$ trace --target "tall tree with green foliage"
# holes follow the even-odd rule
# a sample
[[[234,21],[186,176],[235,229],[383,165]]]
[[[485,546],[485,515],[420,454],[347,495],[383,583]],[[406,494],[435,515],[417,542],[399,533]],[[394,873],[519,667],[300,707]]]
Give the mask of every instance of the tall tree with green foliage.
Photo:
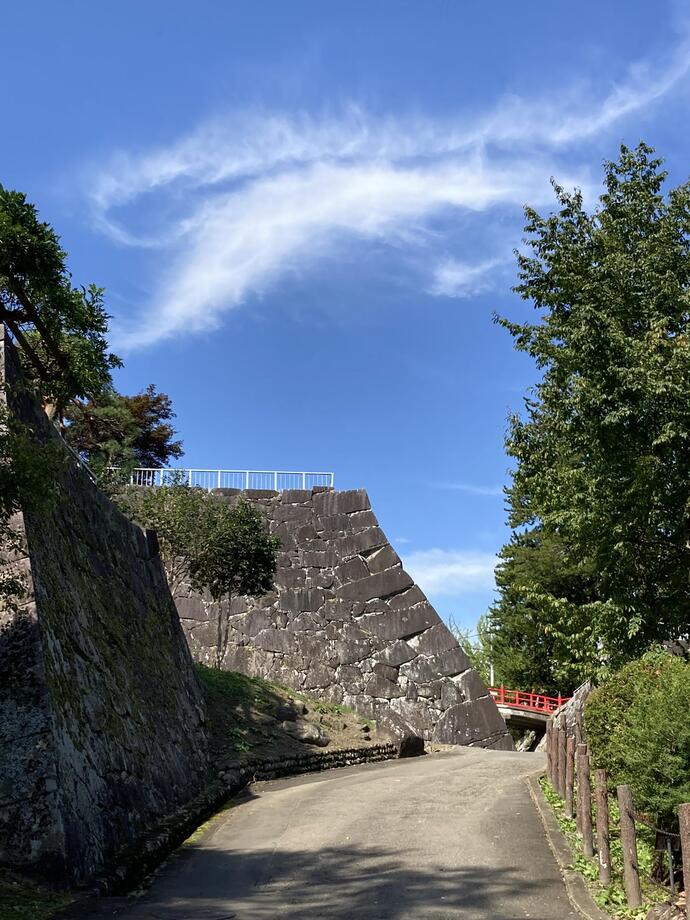
[[[553,653],[574,680],[620,665],[662,638],[687,636],[690,622],[690,241],[690,183],[665,191],[666,174],[652,149],[641,143],[636,149],[621,148],[619,160],[605,164],[603,193],[595,210],[586,210],[581,193],[554,186],[559,210],[546,217],[526,208],[526,251],[518,254],[519,280],[517,292],[541,313],[537,323],[497,320],[514,336],[516,348],[532,357],[544,376],[525,401],[524,413],[510,417],[507,450],[516,463],[509,495],[511,524],[517,536],[504,550],[494,619],[499,625],[521,615],[532,621],[542,642],[554,641]],[[530,532],[539,539],[530,547]]]
[[[74,288],[66,263],[66,255],[54,230],[45,222],[40,221],[35,207],[28,202],[24,194],[0,186],[0,321],[6,324],[20,350],[26,378],[35,382],[49,415],[60,419],[68,402],[75,397],[94,397],[111,384],[111,371],[121,364],[119,358],[109,352],[106,339],[109,318],[103,306],[103,290],[94,286]]]

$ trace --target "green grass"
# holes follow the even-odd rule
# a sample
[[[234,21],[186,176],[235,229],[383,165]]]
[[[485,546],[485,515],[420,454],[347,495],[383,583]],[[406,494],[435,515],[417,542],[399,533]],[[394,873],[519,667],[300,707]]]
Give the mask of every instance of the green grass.
[[[63,892],[55,892],[31,882],[5,870],[0,870],[0,920],[48,920],[60,909],[65,907],[73,901],[73,897]]]
[[[342,705],[316,699],[293,689],[280,685],[274,685],[278,691],[294,700],[300,701],[309,706],[310,710],[319,714],[348,715],[355,716],[360,723],[372,726],[375,724],[374,720],[364,718],[358,715],[352,708]]]
[[[200,664],[195,664],[197,673],[209,698],[221,702],[229,702],[246,706],[255,706],[260,709],[269,707],[278,701],[278,688],[261,678],[252,678],[238,672],[221,670]]]
[[[615,799],[609,800],[610,824],[610,840],[612,884],[604,887],[598,880],[598,864],[596,858],[585,857],[582,851],[582,843],[576,829],[576,820],[565,817],[565,803],[553,788],[546,777],[542,777],[540,783],[545,796],[552,808],[573,853],[573,868],[580,872],[589,885],[593,897],[598,906],[620,920],[644,920],[652,906],[668,899],[671,895],[668,889],[652,881],[650,876],[655,855],[654,846],[654,832],[643,826],[637,826],[637,845],[643,906],[638,909],[627,909],[623,879],[623,869],[622,850],[619,833],[619,810]],[[593,821],[596,821],[596,810],[593,806]]]

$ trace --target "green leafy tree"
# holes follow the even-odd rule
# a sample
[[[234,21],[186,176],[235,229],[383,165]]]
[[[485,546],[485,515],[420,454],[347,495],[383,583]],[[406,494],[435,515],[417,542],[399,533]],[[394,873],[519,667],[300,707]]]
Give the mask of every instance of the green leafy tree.
[[[272,589],[280,540],[269,535],[266,521],[258,509],[241,497],[233,506],[212,493],[178,484],[153,488],[127,488],[120,497],[118,502],[125,511],[142,525],[156,530],[160,544],[161,556],[173,597],[188,579],[195,590],[207,592],[214,602],[228,601],[218,605],[217,626],[216,667],[221,667],[228,646],[230,602],[233,596],[260,596]]]
[[[501,551],[495,577],[500,596],[490,611],[493,662],[501,684],[523,690],[554,695],[571,691],[598,668],[598,651],[590,612],[594,596],[591,576],[578,565],[573,566],[568,545],[564,545],[560,535],[537,526],[516,534]]]
[[[166,466],[170,460],[179,458],[183,453],[182,442],[174,439],[176,433],[169,421],[175,416],[168,394],[158,392],[152,383],[141,393],[131,396],[122,396],[111,389],[95,399],[73,402],[67,407],[65,437],[68,442],[100,477],[104,477],[108,471],[116,468],[126,477],[134,467],[155,468]]]
[[[585,706],[584,721],[594,766],[607,770],[611,786],[626,783],[631,785],[637,811],[658,826],[673,830],[677,824],[676,808],[679,804],[690,801],[690,723],[686,715],[690,709],[690,663],[660,650],[652,650],[610,676],[590,695]]]
[[[518,536],[505,551],[498,610],[519,613],[520,591],[527,596],[526,616],[535,618],[538,635],[555,639],[554,653],[562,666],[574,661],[579,676],[619,666],[660,639],[687,636],[690,622],[690,301],[690,184],[664,192],[666,174],[650,148],[641,143],[636,149],[621,148],[619,161],[605,164],[604,189],[597,208],[588,212],[579,191],[570,193],[554,184],[558,210],[545,218],[527,207],[526,252],[518,254],[520,284],[515,289],[541,313],[537,323],[497,320],[514,336],[516,348],[530,355],[544,376],[526,400],[523,414],[510,417],[507,450],[516,463],[509,495],[511,524],[517,535],[538,529],[538,544],[521,550]]]
[[[36,383],[49,415],[61,418],[66,405],[72,398],[98,395],[110,385],[112,369],[121,365],[120,360],[108,351],[106,337],[109,318],[103,307],[103,290],[94,286],[74,288],[66,264],[66,256],[53,229],[46,223],[39,220],[36,210],[21,193],[0,186],[0,321],[6,324],[21,352],[25,376]]]

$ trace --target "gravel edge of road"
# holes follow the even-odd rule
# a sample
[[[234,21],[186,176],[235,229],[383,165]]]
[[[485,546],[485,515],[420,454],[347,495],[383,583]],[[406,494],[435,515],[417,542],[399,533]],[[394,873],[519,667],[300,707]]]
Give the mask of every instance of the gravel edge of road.
[[[572,868],[573,855],[569,844],[561,831],[556,818],[544,795],[539,783],[540,773],[525,778],[530,795],[543,824],[547,841],[561,872],[568,897],[574,908],[587,920],[611,920],[611,915],[604,912],[597,906],[582,876]]]

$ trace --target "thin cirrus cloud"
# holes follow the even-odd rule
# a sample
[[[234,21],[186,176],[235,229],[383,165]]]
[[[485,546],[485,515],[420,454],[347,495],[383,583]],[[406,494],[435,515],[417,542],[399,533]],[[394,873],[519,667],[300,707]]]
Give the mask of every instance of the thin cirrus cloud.
[[[469,551],[434,548],[414,552],[404,556],[404,568],[426,593],[439,596],[455,596],[480,591],[490,590],[494,585],[494,571],[498,560],[494,554]]]
[[[315,117],[304,114],[237,113],[209,122],[165,147],[139,153],[121,153],[91,172],[87,185],[93,219],[97,227],[117,244],[150,250],[153,285],[150,303],[131,305],[130,317],[120,316],[114,330],[119,348],[142,347],[182,332],[199,332],[217,327],[224,313],[271,289],[287,271],[306,270],[334,256],[347,256],[347,246],[356,240],[386,242],[400,251],[423,246],[430,270],[419,285],[437,296],[464,297],[486,290],[500,275],[506,252],[443,258],[430,247],[449,248],[439,232],[423,233],[436,220],[508,212],[518,215],[524,201],[539,205],[551,199],[547,178],[555,173],[564,185],[578,184],[588,195],[594,192],[587,166],[578,160],[578,145],[660,99],[687,76],[690,65],[687,42],[680,43],[657,72],[649,63],[636,64],[616,88],[598,102],[581,88],[544,100],[502,99],[484,116],[434,120],[402,116],[379,119],[354,106],[334,116]]]
[[[477,485],[461,482],[436,482],[431,484],[435,488],[452,491],[457,491],[478,496],[497,497],[504,495],[504,489],[500,486],[493,486]]]
[[[507,259],[496,258],[473,264],[453,259],[447,259],[437,265],[434,271],[432,283],[428,290],[432,295],[460,298],[473,296],[493,289],[495,285],[495,279],[509,263]]]

